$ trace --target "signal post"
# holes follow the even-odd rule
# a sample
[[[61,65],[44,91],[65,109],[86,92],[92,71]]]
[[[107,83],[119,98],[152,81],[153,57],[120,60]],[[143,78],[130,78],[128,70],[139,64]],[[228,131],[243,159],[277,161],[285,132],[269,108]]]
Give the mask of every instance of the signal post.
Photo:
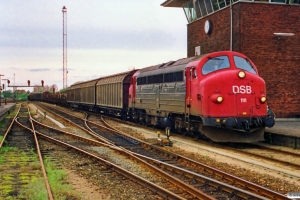
[[[22,85],[10,85],[10,80],[7,79],[7,82],[8,86],[6,87],[13,87],[14,89],[14,94],[17,87],[44,87],[44,80],[41,80],[41,85],[30,86],[30,80],[27,81],[27,86],[25,85],[26,86]],[[1,103],[0,105],[1,107]]]

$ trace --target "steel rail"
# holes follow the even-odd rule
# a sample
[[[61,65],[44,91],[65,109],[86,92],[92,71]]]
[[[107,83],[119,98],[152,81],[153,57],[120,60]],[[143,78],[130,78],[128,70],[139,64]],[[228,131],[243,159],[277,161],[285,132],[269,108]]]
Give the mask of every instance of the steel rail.
[[[88,128],[89,129],[79,126],[79,125],[64,117],[47,108],[44,107],[46,106],[42,106],[39,104],[37,104],[41,107],[51,113],[63,119],[69,123],[73,125],[86,132],[92,136],[105,143],[109,144],[113,144],[113,142],[108,140],[105,138],[99,135],[92,130]],[[83,123],[86,123],[86,120],[83,119],[74,115],[64,112],[67,114],[73,116],[71,117],[76,117],[76,118],[81,120],[85,122]],[[60,112],[62,112],[61,110]]]
[[[59,115],[59,114],[54,112],[53,110],[49,110],[47,107],[46,109],[44,104],[42,107],[39,103],[39,106],[53,114],[60,117],[79,128],[84,131],[85,131],[91,135],[92,136],[108,144],[114,144],[114,142],[98,134],[89,127],[88,123],[92,124],[111,133],[118,134],[118,132],[113,129],[105,127],[105,126],[98,124],[92,121],[87,120],[87,113],[85,113],[85,118],[83,119],[71,113],[63,111],[58,111],[60,112],[82,121],[84,122],[84,124],[85,128],[82,127],[68,119],[63,116]],[[137,140],[131,137],[127,137],[129,138],[132,140],[138,141]],[[123,135],[125,135],[124,133]]]
[[[125,136],[125,138],[130,140],[131,142],[140,143],[140,140],[134,138],[130,136],[125,133],[119,134],[121,133],[112,128],[103,126],[103,125],[97,123],[92,121],[88,121],[87,119],[86,124],[86,126],[89,126],[89,124],[93,124],[92,125],[97,127],[101,129],[103,129],[108,132],[116,135],[122,136],[124,138]]]
[[[19,111],[20,113],[21,105],[18,110],[11,123],[7,129],[0,143],[0,149],[2,147],[7,136],[9,132],[10,132],[16,118],[17,118]]]
[[[106,127],[91,121],[89,121],[85,119],[86,122],[91,123],[97,126],[118,134],[124,134],[125,136],[137,141],[149,147],[154,148],[160,151],[162,151],[170,155],[172,155],[173,158],[180,159],[187,161],[198,167],[201,167],[212,174],[225,180],[233,182],[233,183],[241,185],[242,187],[246,186],[250,189],[258,193],[259,194],[264,195],[272,199],[288,199],[287,197],[281,194],[251,182],[245,180],[227,173],[203,164],[190,159],[170,152],[154,146],[148,143],[138,139],[134,138],[127,134],[119,130],[114,128],[110,126],[103,118],[101,119],[104,124],[109,127],[109,129]],[[80,117],[74,116],[78,118]]]
[[[300,151],[299,153],[288,151],[281,149],[277,149],[271,146],[263,144],[257,143],[251,145],[256,146],[259,148],[267,149],[268,150],[279,153],[284,153],[289,155],[299,157],[300,159]]]
[[[118,151],[121,153],[128,155],[139,162],[145,165],[149,168],[151,169],[161,176],[165,178],[174,184],[181,188],[188,193],[194,196],[195,197],[200,197],[206,199],[213,199],[212,197],[181,181],[171,176],[167,173],[154,166],[149,163],[146,162],[133,154],[131,153],[133,152],[128,151],[123,148],[117,147],[115,145],[111,144],[107,144],[103,143],[80,136],[70,133],[58,129],[52,128],[46,125],[44,125],[34,120],[35,123],[38,123],[43,126],[64,133],[68,134],[67,135],[82,141],[99,146],[106,146],[110,148]]]
[[[44,179],[45,185],[46,186],[49,199],[52,200],[54,199],[53,196],[51,189],[51,187],[49,183],[49,179],[48,179],[46,170],[44,164],[42,156],[40,151],[39,144],[34,128],[32,121],[32,118],[30,114],[30,111],[27,105],[27,108],[31,124],[32,128],[33,129],[30,129],[19,122],[18,123],[18,118],[15,119],[15,122],[20,126],[25,129],[29,130],[33,134],[36,146],[39,159],[39,160],[41,167]]]
[[[271,199],[290,199],[284,195],[259,185],[240,178],[232,175],[230,174],[217,169],[204,164],[188,158],[178,154],[175,154],[166,150],[163,150],[162,148],[154,146],[144,141],[136,139],[137,140],[143,144],[147,146],[166,153],[166,152],[174,158],[174,157],[178,160],[183,160],[181,161],[190,163],[195,166],[203,168],[205,171],[209,172],[209,173],[221,178],[221,179],[229,181],[242,186],[242,187],[247,186],[247,188],[258,193],[258,194],[266,196],[270,198]],[[120,133],[124,133],[123,132],[115,128],[114,128],[110,125],[102,118],[103,122],[107,125],[112,129]],[[127,133],[126,136],[130,137]]]
[[[74,118],[76,118],[79,120],[83,121],[84,123],[85,128],[82,127],[68,119],[63,116],[60,115],[52,110],[48,109],[49,108],[49,106],[45,106],[43,103],[42,107],[40,104],[36,104],[38,105],[44,109],[57,116],[74,125],[84,131],[88,133],[92,136],[106,143],[110,144],[114,144],[115,143],[111,141],[104,137],[99,135],[92,130],[89,126],[88,123],[94,124],[93,125],[106,130],[107,131],[111,133],[119,133],[113,129],[105,127],[105,126],[98,124],[92,121],[87,120],[87,113],[85,113],[85,118],[83,119],[71,113],[65,111],[61,111],[61,109],[59,112],[66,114]],[[133,139],[132,137],[129,138]]]
[[[268,199],[265,197],[259,196],[250,192],[241,189],[228,184],[224,183],[208,177],[201,175],[198,174],[176,166],[148,157],[136,153],[132,153],[135,155],[143,159],[144,160],[146,160],[151,163],[155,163],[163,168],[167,168],[166,169],[170,168],[170,170],[175,170],[179,173],[182,174],[186,174],[186,176],[196,178],[202,179],[204,183],[205,182],[211,182],[212,185],[222,185],[223,188],[221,188],[229,193],[233,193],[236,194],[236,195],[246,199],[252,198],[261,199]]]
[[[222,183],[218,181],[213,180],[200,175],[198,176],[202,178],[203,179],[205,179],[211,182],[213,182],[219,184],[223,184],[226,189],[224,189],[231,192],[234,191],[238,191],[247,195],[255,197],[255,198],[266,199],[265,197],[258,196],[250,193],[246,191],[240,189],[229,185],[227,184]],[[109,127],[110,127],[110,130],[112,130],[115,132],[121,133],[126,135],[126,137],[130,137],[130,136],[116,129],[111,126],[102,118],[102,122]],[[138,158],[140,155],[136,153],[134,153],[132,152],[123,148],[121,149],[123,149],[129,153],[129,154],[133,154],[137,156]],[[178,170],[181,170],[180,168],[177,167],[169,164],[167,164],[165,165],[169,167],[172,166]],[[150,147],[154,147],[153,146],[149,144],[142,141],[138,141],[141,142],[143,144],[148,144],[146,145]],[[190,175],[195,175],[195,173],[193,174],[193,172],[189,172],[183,169],[182,172],[185,171],[185,173],[191,173]],[[182,156],[179,156],[173,154],[173,158],[176,157],[176,159],[180,159],[178,158]],[[162,163],[166,164],[164,162],[158,161],[156,161]],[[231,180],[233,182],[237,180]],[[169,152],[168,154],[172,154],[172,153]],[[94,124],[96,123],[92,122],[90,122]],[[102,127],[104,126],[100,125],[98,125]],[[159,147],[158,149],[161,151],[161,150]],[[143,157],[143,156],[140,157],[144,158]],[[166,152],[165,150],[164,152]],[[154,158],[153,160],[155,160]],[[232,177],[234,177],[233,175]],[[241,196],[243,196],[242,194]]]
[[[283,165],[288,165],[295,168],[300,168],[300,164],[294,163],[287,161],[281,160],[276,158],[265,156],[267,155],[257,154],[259,153],[248,152],[244,150],[240,150],[235,148],[229,147],[225,147],[227,148],[238,153],[247,154],[245,155],[253,156],[274,162],[279,163]],[[281,153],[285,153],[285,152],[278,150],[277,151],[274,149],[262,147],[263,148],[276,152]],[[298,154],[295,156],[300,157],[300,155]]]
[[[38,124],[38,125],[48,129],[53,130],[59,132],[61,132],[69,136],[77,139],[81,141],[89,143],[96,146],[105,146],[113,149],[120,150],[121,150],[120,148],[113,145],[114,144],[109,144],[105,143],[95,140],[91,139],[81,136],[71,133],[70,132],[55,128],[42,123],[34,119],[32,119],[32,122]]]
[[[155,193],[157,193],[164,197],[168,199],[184,199],[176,194],[165,189],[151,182],[132,173],[122,168],[115,164],[105,160],[93,154],[81,149],[69,144],[50,137],[43,134],[37,131],[36,130],[37,135],[42,138],[47,140],[53,143],[53,142],[61,146],[62,146],[78,151],[78,152],[88,156],[95,159],[104,164],[104,165],[114,169],[115,171],[131,180],[140,184],[146,186]]]

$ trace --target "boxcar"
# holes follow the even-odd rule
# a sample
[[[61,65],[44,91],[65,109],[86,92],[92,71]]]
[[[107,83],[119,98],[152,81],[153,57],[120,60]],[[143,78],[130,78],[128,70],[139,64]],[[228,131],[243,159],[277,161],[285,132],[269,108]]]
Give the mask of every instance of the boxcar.
[[[33,92],[28,95],[28,100],[33,101],[41,101],[43,98],[43,93],[41,92]]]
[[[88,110],[93,110],[95,106],[95,86],[99,78],[91,80],[74,84],[67,88],[67,102],[70,107],[77,107],[81,109]]]
[[[125,118],[128,108],[129,88],[132,75],[137,71],[133,70],[131,71],[117,74],[101,78],[97,81],[96,86],[96,108],[98,112],[106,114],[114,115],[120,117]]]

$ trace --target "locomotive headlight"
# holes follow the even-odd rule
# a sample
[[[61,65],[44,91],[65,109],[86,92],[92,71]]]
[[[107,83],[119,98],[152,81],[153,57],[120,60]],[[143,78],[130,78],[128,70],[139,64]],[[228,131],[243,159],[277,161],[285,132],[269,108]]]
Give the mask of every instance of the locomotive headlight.
[[[246,74],[244,71],[240,71],[238,74],[238,75],[241,79],[245,78]]]
[[[218,103],[222,103],[224,99],[223,98],[220,94],[213,94],[211,97],[211,101],[218,104]]]
[[[220,103],[223,101],[223,97],[219,96],[217,98],[217,102]]]
[[[266,98],[264,95],[263,97],[261,97],[260,101],[262,102],[260,103],[265,103],[267,99]]]

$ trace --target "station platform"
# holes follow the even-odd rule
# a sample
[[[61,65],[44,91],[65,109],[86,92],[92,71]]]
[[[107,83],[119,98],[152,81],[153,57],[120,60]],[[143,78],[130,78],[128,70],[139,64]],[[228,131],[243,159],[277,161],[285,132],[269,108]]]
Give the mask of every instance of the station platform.
[[[0,108],[0,121],[2,121],[5,116],[15,107],[16,103],[6,103],[6,104],[3,102],[2,101]]]
[[[279,117],[279,119],[275,119],[275,123],[274,127],[270,128],[266,128],[265,131],[264,137],[266,141],[267,142],[271,144],[276,145],[283,146],[295,149],[300,149],[300,119],[295,118],[291,118],[281,119]]]
[[[295,136],[300,138],[300,119],[294,118],[277,118],[279,119],[275,119],[275,123],[274,127],[270,128],[266,128],[266,132],[274,133],[279,134],[291,136]]]

